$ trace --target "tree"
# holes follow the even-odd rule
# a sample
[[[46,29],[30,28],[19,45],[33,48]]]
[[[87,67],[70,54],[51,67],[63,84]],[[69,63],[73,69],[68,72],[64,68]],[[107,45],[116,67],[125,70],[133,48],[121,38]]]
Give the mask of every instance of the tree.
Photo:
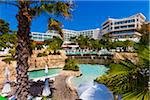
[[[59,37],[54,37],[52,40],[46,41],[46,45],[48,46],[48,50],[54,50],[54,52],[59,49],[61,49],[61,45],[63,44],[62,38],[61,40]]]
[[[91,45],[91,48],[96,49],[101,49],[102,46],[103,48],[103,46],[100,42],[99,40],[91,39],[89,40],[91,41],[89,41]]]
[[[113,44],[111,40],[110,35],[111,34],[107,33],[103,35],[101,40],[101,44],[103,44],[105,48],[110,49],[112,45]]]
[[[9,32],[10,31],[9,27],[9,23],[6,22],[2,19],[0,19],[0,34],[4,34]]]
[[[73,37],[72,38],[71,36],[70,41],[76,43],[77,39],[76,41],[77,37],[75,36]]]
[[[6,49],[4,48],[9,48],[10,49],[9,52],[12,56],[14,59],[15,55],[15,49],[17,45],[17,41],[16,32],[14,31],[13,33],[9,34],[8,33],[2,34],[0,36],[0,46],[1,50],[2,48]]]
[[[64,70],[78,71],[79,71],[79,65],[78,67],[77,63],[75,59],[66,59],[65,61],[65,65],[63,69]]]
[[[12,63],[10,62],[15,60],[15,52],[16,54],[15,49],[17,45],[17,42],[16,31],[11,31],[9,28],[9,23],[5,22],[4,20],[0,19],[0,34],[1,32],[0,39],[0,50],[8,48],[6,49],[9,49],[9,53],[12,55],[8,56],[10,55],[5,55],[5,58],[1,60],[4,61],[6,63]],[[9,34],[10,33],[12,34]]]
[[[149,93],[150,95],[148,83],[149,81],[149,60],[150,62],[148,54],[149,56],[150,54],[149,52],[150,48],[148,47],[144,47],[142,51],[139,49],[141,51],[137,51],[138,53],[138,60],[137,62],[133,62],[133,61],[127,59],[118,63],[112,63],[108,66],[110,66],[110,71],[108,72],[109,73],[98,78],[97,77],[97,81],[106,85],[115,93],[113,94],[122,94],[123,96],[123,100],[148,100],[149,98]]]
[[[150,38],[149,40],[150,32],[150,23],[145,23],[145,25],[144,23],[140,29],[136,29],[142,34],[140,41],[140,43],[147,45],[149,45]]]
[[[90,40],[89,37],[86,37],[82,35],[81,35],[77,37],[76,41],[80,47],[81,48],[90,48],[90,44],[91,45],[89,41]]]
[[[12,47],[12,44],[14,44],[15,40],[16,39],[15,34],[8,34],[10,31],[9,27],[9,23],[5,21],[2,19],[0,19],[0,49],[8,47],[8,48]],[[14,32],[13,31],[13,33],[14,33]]]
[[[17,87],[15,95],[16,95],[18,100],[26,100],[28,95],[29,85],[27,72],[28,72],[29,65],[28,64],[28,60],[31,54],[32,54],[30,38],[29,33],[30,35],[30,28],[32,20],[36,15],[40,14],[40,12],[44,11],[48,12],[48,14],[58,15],[66,17],[70,17],[70,7],[69,3],[65,2],[49,0],[38,0],[34,1],[26,0],[16,0],[18,1],[9,2],[5,1],[1,1],[1,3],[7,3],[15,6],[18,8],[18,12],[16,16],[18,23],[17,39],[18,41],[16,49],[16,51],[17,59],[16,57],[17,63]],[[49,28],[51,27],[55,27],[52,29],[56,29],[60,26],[56,27],[58,25],[60,24],[55,25],[57,24],[49,24]],[[50,21],[50,23],[52,22],[54,21]],[[57,21],[54,22],[57,23]]]

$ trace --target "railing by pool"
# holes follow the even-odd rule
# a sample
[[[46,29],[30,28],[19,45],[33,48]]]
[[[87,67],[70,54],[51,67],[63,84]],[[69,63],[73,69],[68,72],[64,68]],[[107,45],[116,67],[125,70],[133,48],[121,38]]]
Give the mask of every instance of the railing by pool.
[[[79,50],[65,50],[67,56],[71,55],[78,56],[78,55],[83,56],[88,56],[95,55],[99,56],[104,55],[113,55],[113,52],[108,51],[107,49],[103,49],[98,51],[88,50],[81,49]]]

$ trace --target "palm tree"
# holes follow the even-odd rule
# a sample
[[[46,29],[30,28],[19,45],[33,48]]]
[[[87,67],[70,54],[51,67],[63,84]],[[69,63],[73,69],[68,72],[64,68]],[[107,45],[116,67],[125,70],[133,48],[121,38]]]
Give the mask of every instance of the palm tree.
[[[76,40],[75,40],[78,44],[80,47],[81,48],[90,48],[90,46],[91,46],[89,37],[81,35],[79,36],[78,36]]]
[[[28,81],[28,76],[27,74],[29,66],[28,64],[28,60],[32,52],[30,45],[31,44],[30,39],[30,35],[29,37],[30,32],[30,28],[32,20],[35,16],[39,14],[43,11],[48,12],[48,14],[59,15],[66,17],[70,17],[70,7],[69,3],[65,2],[50,0],[35,0],[37,1],[29,0],[19,0],[10,2],[5,1],[1,1],[1,3],[5,3],[13,5],[17,7],[18,8],[18,12],[16,16],[18,22],[18,26],[17,37],[18,43],[16,48],[17,62],[17,87],[15,95],[16,95],[18,100],[26,100],[28,95],[29,86]],[[54,27],[52,28],[57,30],[59,26],[57,26],[58,21],[52,20],[54,21],[50,21],[49,28]],[[50,24],[54,22],[56,23],[54,24]]]
[[[48,44],[48,49],[50,50],[54,50],[55,53],[57,49],[58,50],[61,49],[61,46],[63,42],[59,37],[54,37],[56,38],[53,38],[51,42],[46,44]]]
[[[149,52],[150,48],[148,46],[144,48],[143,49],[143,50],[139,52],[138,53],[138,58],[136,62],[134,62],[130,60],[126,59],[127,60],[121,61],[118,65],[117,63],[113,63],[109,65],[110,67],[110,72],[109,70],[108,74],[104,75],[101,77],[97,78],[97,81],[106,85],[115,93],[113,94],[122,94],[123,96],[123,100],[149,100],[149,95],[150,93],[148,85],[149,79],[149,60],[150,62],[149,57],[150,53]]]
[[[112,46],[112,47],[116,47],[119,46],[127,48],[129,46],[134,46],[134,47],[136,51],[135,51],[138,55],[136,63],[128,59],[122,61],[118,63],[116,63],[114,62],[109,65],[110,66],[110,70],[108,73],[108,74],[102,76],[96,79],[96,81],[104,84],[108,86],[114,93],[115,94],[120,94],[124,95],[122,96],[124,100],[149,100],[150,93],[149,80],[149,61],[150,52],[149,54],[150,49],[148,45],[149,43],[150,24],[148,22],[147,24],[143,24],[143,25],[140,29],[136,29],[142,34],[140,42],[135,45],[135,43],[131,41],[118,42],[114,42]],[[107,33],[105,37],[102,37],[109,42]]]
[[[143,26],[139,29],[137,29],[142,35],[139,43],[135,43],[131,41],[125,41],[125,43],[123,44],[118,43],[113,46],[117,46],[119,45],[130,46],[134,46],[135,51],[138,55],[136,62],[134,62],[128,59],[125,60],[120,62],[121,63],[116,63],[114,62],[109,65],[110,67],[110,72],[109,70],[108,74],[104,75],[103,76],[96,79],[96,81],[97,81],[106,85],[115,93],[113,94],[122,94],[123,96],[123,100],[149,100],[150,98],[150,92],[149,77],[150,73],[149,70],[149,66],[150,58],[149,60],[150,52],[149,41],[150,29],[150,25],[148,22],[147,24],[143,24]]]

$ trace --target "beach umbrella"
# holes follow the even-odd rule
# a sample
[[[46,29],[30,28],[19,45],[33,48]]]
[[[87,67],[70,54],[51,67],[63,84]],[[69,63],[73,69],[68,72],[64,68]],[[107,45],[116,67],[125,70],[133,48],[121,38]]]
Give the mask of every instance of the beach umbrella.
[[[45,74],[48,74],[48,67],[49,66],[45,65]]]
[[[110,91],[109,90],[106,86],[102,84],[94,83],[95,84],[91,87],[85,90],[79,97],[80,99],[85,100],[114,100],[112,92]]]
[[[90,83],[84,83],[79,85],[77,89],[78,96],[79,96],[87,89],[93,86],[93,82],[88,82]]]
[[[49,78],[46,78],[45,81],[44,88],[42,93],[43,94],[41,95],[46,97],[50,95],[51,93],[49,85]]]
[[[9,74],[10,76],[10,71],[7,65],[5,68],[4,76],[5,74],[7,81],[8,79]]]
[[[5,69],[5,73],[4,73],[6,77],[6,82],[5,82],[2,90],[2,94],[6,96],[11,90],[10,81],[9,83],[8,77],[10,74],[10,72],[8,66],[6,66]]]
[[[7,94],[11,91],[11,87],[9,82],[6,82],[4,85],[1,93],[6,96],[7,96]]]

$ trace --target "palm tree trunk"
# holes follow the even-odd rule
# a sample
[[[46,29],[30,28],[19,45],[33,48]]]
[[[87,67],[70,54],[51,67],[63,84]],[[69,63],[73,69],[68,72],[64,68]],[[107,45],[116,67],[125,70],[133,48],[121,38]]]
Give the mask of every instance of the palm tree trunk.
[[[28,59],[30,55],[31,51],[30,53],[30,41],[29,36],[30,30],[31,20],[29,20],[28,15],[27,17],[29,5],[28,3],[23,1],[19,1],[20,8],[17,16],[15,17],[17,17],[18,25],[18,29],[17,33],[18,43],[16,50],[17,60],[17,69],[16,67],[17,73],[17,88],[16,93],[15,95],[17,96],[17,100],[27,100],[28,92],[29,94],[28,89],[29,91],[28,77],[27,72],[29,67],[28,63]]]
[[[118,100],[118,95],[117,94],[113,94],[114,98],[114,100]]]

